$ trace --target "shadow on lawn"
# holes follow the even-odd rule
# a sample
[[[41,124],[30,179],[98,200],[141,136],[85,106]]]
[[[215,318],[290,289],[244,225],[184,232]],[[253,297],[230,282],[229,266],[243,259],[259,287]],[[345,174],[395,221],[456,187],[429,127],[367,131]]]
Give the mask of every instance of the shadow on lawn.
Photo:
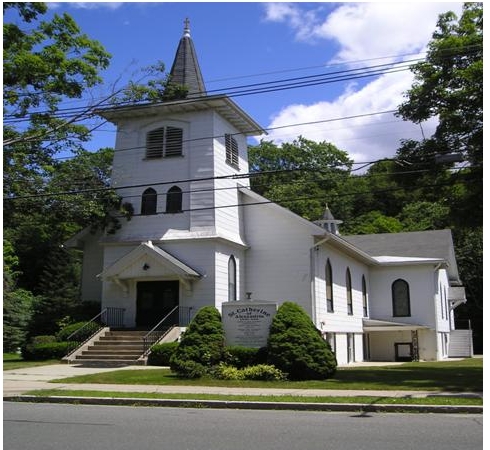
[[[354,384],[363,383],[366,389],[375,389],[390,386],[408,390],[413,389],[435,389],[443,391],[458,391],[469,392],[474,391],[479,392],[483,390],[483,367],[471,364],[456,364],[448,363],[447,368],[443,364],[431,365],[431,363],[409,363],[399,366],[385,367],[374,370],[366,368],[357,368],[338,370],[332,382],[350,383]]]

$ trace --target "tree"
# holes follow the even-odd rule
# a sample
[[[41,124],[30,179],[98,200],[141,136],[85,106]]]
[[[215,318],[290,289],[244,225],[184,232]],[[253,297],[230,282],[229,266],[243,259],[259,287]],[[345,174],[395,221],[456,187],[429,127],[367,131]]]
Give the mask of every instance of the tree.
[[[325,202],[335,195],[341,182],[348,177],[352,162],[348,157],[347,153],[326,142],[317,143],[300,136],[297,140],[278,146],[268,141],[263,141],[257,146],[249,147],[250,172],[257,172],[257,176],[252,176],[251,185],[253,190],[273,201],[282,204],[289,209],[309,220],[314,220],[320,218],[324,210]]]
[[[221,320],[221,315],[217,309],[213,306],[208,306],[200,309],[189,325],[182,337],[178,347],[172,356],[170,362],[170,368],[180,376],[186,378],[199,378],[208,372],[213,366],[218,364],[223,359],[224,349],[224,331]]]
[[[403,231],[403,224],[396,218],[384,215],[379,211],[371,211],[355,218],[350,221],[345,228],[345,232],[352,234],[365,234],[388,233],[397,233]]]
[[[426,60],[411,67],[415,77],[415,82],[406,94],[407,100],[400,105],[398,113],[403,119],[419,123],[432,117],[438,117],[439,123],[433,136],[419,143],[406,142],[398,152],[399,158],[413,162],[423,163],[434,166],[434,154],[461,153],[470,164],[469,168],[459,174],[459,179],[469,187],[466,200],[458,205],[458,214],[466,218],[468,226],[480,226],[482,221],[483,106],[483,3],[464,3],[459,21],[455,13],[450,12],[440,15],[436,30],[433,34]],[[441,171],[440,163],[437,170]],[[447,164],[441,167],[452,166]]]
[[[268,362],[287,374],[290,380],[327,379],[335,374],[337,363],[328,343],[324,340],[305,311],[298,305],[292,302],[285,302],[279,308],[271,324],[267,347],[268,351]]]

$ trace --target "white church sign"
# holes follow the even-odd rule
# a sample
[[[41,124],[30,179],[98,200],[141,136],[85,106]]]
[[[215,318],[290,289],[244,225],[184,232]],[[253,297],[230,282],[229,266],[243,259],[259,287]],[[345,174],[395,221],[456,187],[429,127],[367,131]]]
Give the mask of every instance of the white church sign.
[[[277,304],[275,303],[260,301],[236,301],[222,303],[222,320],[225,333],[225,344],[228,346],[240,346],[260,348],[266,346],[269,333],[269,329],[273,318],[277,310]]]

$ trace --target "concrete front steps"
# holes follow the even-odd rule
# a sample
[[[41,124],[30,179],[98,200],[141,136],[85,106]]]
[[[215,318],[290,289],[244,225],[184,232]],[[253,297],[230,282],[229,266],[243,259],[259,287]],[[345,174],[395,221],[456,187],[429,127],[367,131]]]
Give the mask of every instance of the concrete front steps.
[[[69,363],[116,365],[146,365],[146,359],[142,357],[145,352],[143,338],[149,331],[121,330],[114,330],[106,329],[92,341],[69,359]]]

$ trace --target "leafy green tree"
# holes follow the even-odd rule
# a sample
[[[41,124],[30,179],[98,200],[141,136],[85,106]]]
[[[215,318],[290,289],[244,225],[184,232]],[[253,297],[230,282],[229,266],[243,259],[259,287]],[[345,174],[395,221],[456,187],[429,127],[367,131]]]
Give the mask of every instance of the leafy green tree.
[[[224,358],[224,331],[221,320],[221,315],[217,309],[213,306],[208,306],[200,309],[189,325],[182,337],[178,347],[170,360],[170,368],[180,376],[186,378],[198,378],[209,372],[211,368],[219,363]]]
[[[288,378],[292,380],[325,379],[332,377],[336,373],[337,362],[328,344],[322,337],[305,311],[298,304],[291,302],[285,302],[279,308],[271,324],[267,347],[268,351],[268,361],[282,371],[288,374]]]
[[[463,3],[462,12],[459,19],[453,11],[440,15],[436,30],[433,34],[426,60],[413,66],[412,70],[415,75],[415,82],[407,93],[407,99],[399,108],[399,113],[404,119],[419,123],[436,116],[439,122],[434,135],[420,143],[408,142],[398,151],[398,158],[434,168],[436,154],[460,153],[470,164],[469,168],[458,174],[458,180],[468,186],[466,199],[455,206],[459,217],[464,217],[468,226],[479,226],[482,222],[483,187],[482,182],[483,142],[483,3]],[[453,165],[449,164],[437,164],[439,169]]]
[[[10,241],[4,237],[3,244],[4,267],[3,276],[3,335],[3,346],[4,352],[13,352],[18,350],[25,342],[28,328],[32,315],[32,310],[35,297],[28,291],[17,288],[17,279],[20,274],[19,269],[19,260]]]
[[[348,177],[352,162],[348,157],[347,153],[326,142],[318,143],[301,137],[291,143],[283,143],[280,147],[269,141],[263,141],[258,145],[249,148],[249,163],[251,172],[257,172],[257,176],[252,176],[251,185],[253,190],[271,200],[281,204],[296,213],[310,220],[314,220],[320,218],[324,210],[325,202],[335,195],[341,182]]]
[[[389,233],[395,233],[403,231],[403,224],[396,218],[384,215],[379,211],[369,211],[371,212],[359,216],[350,221],[345,227],[344,232],[350,234],[366,234]]]
[[[140,78],[148,80],[143,84],[142,80],[136,81],[130,81],[128,85],[122,90],[121,94],[114,97],[111,102],[115,104],[121,103],[158,102],[173,100],[186,99],[188,92],[188,88],[172,81],[171,77],[165,70],[165,64],[160,60],[156,64],[146,67],[141,70],[143,76]]]
[[[449,207],[437,202],[418,201],[405,205],[398,218],[403,225],[403,231],[418,231],[444,229],[448,224],[448,218],[450,211]]]

